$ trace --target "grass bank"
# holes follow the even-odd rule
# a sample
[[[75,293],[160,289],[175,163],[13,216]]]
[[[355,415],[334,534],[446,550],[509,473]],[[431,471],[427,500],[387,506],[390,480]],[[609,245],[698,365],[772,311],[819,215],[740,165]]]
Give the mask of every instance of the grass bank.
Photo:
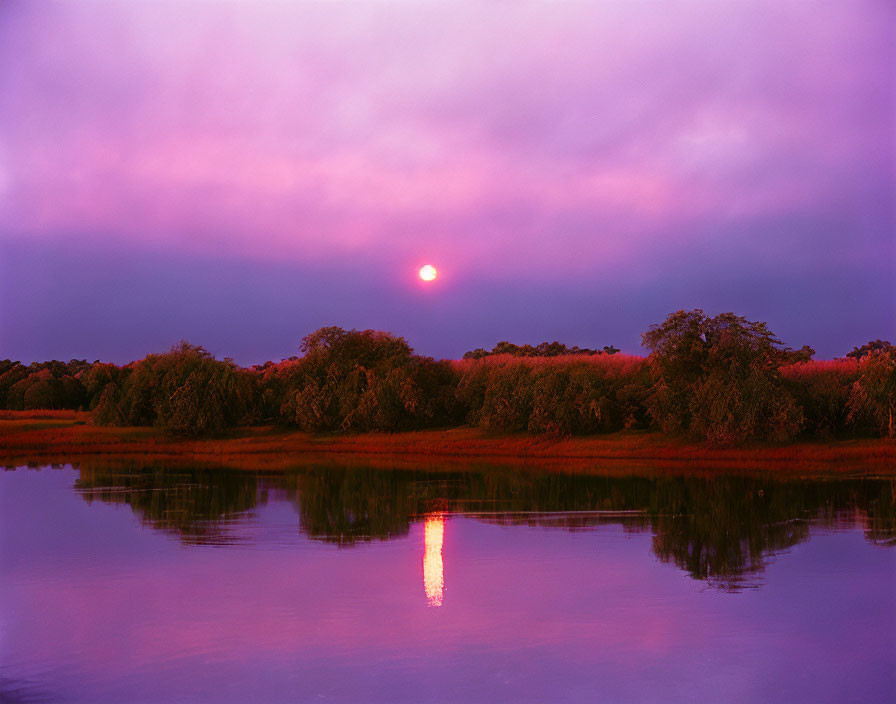
[[[0,412],[0,461],[3,465],[69,463],[89,459],[130,460],[188,465],[200,464],[254,470],[282,470],[302,465],[323,463],[408,468],[514,465],[537,466],[552,470],[575,471],[691,470],[774,471],[781,473],[896,476],[896,442],[870,439],[722,448],[682,441],[654,432],[623,432],[596,436],[565,438],[524,435],[491,435],[476,429],[464,428],[396,433],[372,433],[349,435],[316,435],[269,426],[246,428],[224,438],[181,439],[152,428],[120,428],[93,426],[88,413],[70,411]]]

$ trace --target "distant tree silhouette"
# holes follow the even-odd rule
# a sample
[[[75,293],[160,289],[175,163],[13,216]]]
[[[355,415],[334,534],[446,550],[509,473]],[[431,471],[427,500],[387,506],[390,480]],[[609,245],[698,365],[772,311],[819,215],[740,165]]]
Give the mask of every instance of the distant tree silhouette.
[[[582,348],[577,346],[569,347],[559,342],[542,342],[536,346],[528,345],[519,346],[507,341],[499,341],[490,352],[482,348],[466,352],[462,359],[478,359],[489,356],[504,355],[519,357],[551,357],[581,355],[613,354],[618,353],[619,349],[612,346],[606,346],[601,350]]]
[[[847,353],[847,357],[860,359],[874,352],[888,352],[886,353],[896,352],[896,347],[888,341],[878,339],[869,342],[859,347],[854,347],[853,350]]]
[[[25,366],[18,362],[4,360],[0,365],[0,400],[2,407],[13,410],[56,409],[77,409],[86,403],[86,395],[83,387],[76,375],[80,376],[86,363],[82,360],[74,360],[67,364],[56,360]]]
[[[805,345],[798,350],[795,350],[788,348],[781,350],[781,364],[796,364],[802,362],[807,362],[811,360],[815,354],[815,350],[810,345]]]

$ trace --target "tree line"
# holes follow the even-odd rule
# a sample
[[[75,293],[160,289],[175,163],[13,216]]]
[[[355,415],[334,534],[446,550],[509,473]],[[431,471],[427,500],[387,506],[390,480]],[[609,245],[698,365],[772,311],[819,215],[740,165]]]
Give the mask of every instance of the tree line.
[[[612,345],[604,346],[601,350],[586,348],[581,348],[577,346],[569,347],[562,343],[555,341],[550,343],[543,342],[535,346],[527,344],[521,346],[505,341],[499,341],[491,351],[480,348],[467,352],[463,355],[463,359],[480,359],[488,356],[503,355],[508,355],[520,357],[552,357],[574,355],[616,354],[621,351]]]
[[[237,426],[277,423],[310,431],[395,431],[468,425],[496,432],[549,433],[560,436],[611,432],[626,429],[649,429],[723,445],[756,440],[787,441],[799,437],[831,438],[845,436],[896,437],[896,346],[877,339],[834,361],[814,361],[809,346],[796,351],[784,346],[765,324],[727,313],[711,317],[698,309],[673,313],[643,334],[644,357],[621,354],[613,347],[584,351],[555,343],[520,347],[501,342],[491,353],[476,350],[457,361],[439,361],[415,354],[405,339],[386,332],[325,327],[303,338],[299,357],[242,368],[229,359],[218,360],[202,347],[182,342],[167,351],[123,366],[80,360],[26,364],[0,360],[0,407],[12,410],[49,409],[89,409],[96,424],[120,426],[154,426],[182,435],[222,434]]]

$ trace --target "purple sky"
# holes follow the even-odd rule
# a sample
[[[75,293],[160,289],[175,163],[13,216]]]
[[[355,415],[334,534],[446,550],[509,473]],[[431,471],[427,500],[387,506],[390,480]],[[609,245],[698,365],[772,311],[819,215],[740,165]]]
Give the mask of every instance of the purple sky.
[[[508,338],[519,343],[552,340],[638,352],[641,332],[675,309],[697,307],[763,319],[789,345],[812,344],[821,357],[839,356],[870,338],[896,337],[896,7],[880,1],[673,3],[460,3],[115,2],[0,3],[0,358],[96,357],[122,362],[164,349],[182,336],[246,364],[295,354],[299,338],[321,325],[389,329],[423,353],[446,358]],[[415,279],[416,269],[429,261],[440,270],[440,279],[426,287]]]

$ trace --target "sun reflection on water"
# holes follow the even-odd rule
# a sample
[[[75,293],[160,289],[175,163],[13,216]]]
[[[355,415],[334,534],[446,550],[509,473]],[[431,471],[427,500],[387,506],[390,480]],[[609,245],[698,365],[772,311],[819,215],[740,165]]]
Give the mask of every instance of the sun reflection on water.
[[[444,582],[442,551],[444,528],[444,518],[442,514],[431,514],[426,517],[424,525],[424,542],[425,548],[423,562],[424,587],[427,598],[428,606],[442,606]]]

